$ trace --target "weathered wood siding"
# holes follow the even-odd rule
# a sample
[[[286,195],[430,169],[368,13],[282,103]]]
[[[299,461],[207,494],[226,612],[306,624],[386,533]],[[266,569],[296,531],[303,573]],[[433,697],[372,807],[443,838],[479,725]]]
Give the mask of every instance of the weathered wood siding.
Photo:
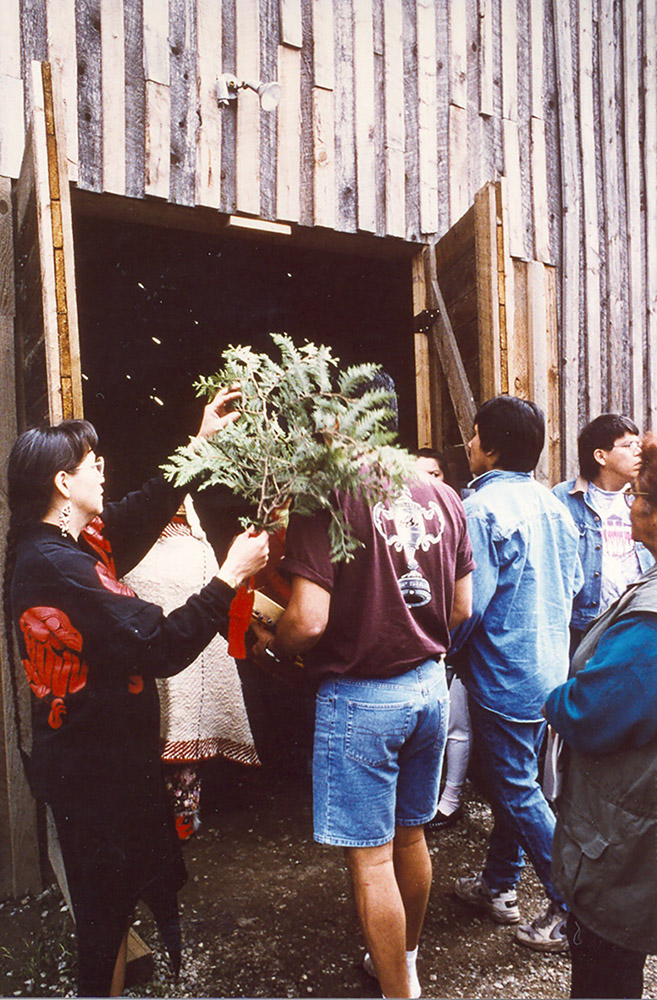
[[[253,215],[304,225],[424,242],[441,238],[473,202],[475,194],[488,181],[505,175],[509,192],[508,243],[512,257],[555,265],[559,287],[563,443],[569,472],[574,464],[576,429],[604,408],[630,412],[643,426],[653,423],[657,406],[657,189],[651,179],[657,157],[657,0],[145,0],[2,0],[0,43],[0,176],[18,176],[28,111],[24,98],[31,60],[48,58],[59,75],[66,114],[68,172],[79,188]],[[249,90],[221,111],[214,95],[220,73],[280,80],[284,93],[277,113],[263,113]]]

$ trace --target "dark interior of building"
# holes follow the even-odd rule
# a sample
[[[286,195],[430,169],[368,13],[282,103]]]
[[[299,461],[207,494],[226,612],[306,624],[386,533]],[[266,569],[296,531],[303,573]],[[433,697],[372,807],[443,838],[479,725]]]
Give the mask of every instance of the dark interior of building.
[[[399,396],[400,442],[409,448],[416,444],[415,398],[410,260],[385,260],[298,248],[291,244],[112,221],[81,215],[74,218],[78,299],[85,414],[96,425],[108,466],[106,493],[113,498],[141,484],[175,448],[197,430],[203,403],[197,399],[192,385],[200,374],[211,375],[221,368],[221,353],[228,345],[247,344],[258,350],[275,350],[268,336],[271,331],[286,332],[301,344],[305,340],[329,344],[343,366],[365,361],[377,361],[394,377]]]

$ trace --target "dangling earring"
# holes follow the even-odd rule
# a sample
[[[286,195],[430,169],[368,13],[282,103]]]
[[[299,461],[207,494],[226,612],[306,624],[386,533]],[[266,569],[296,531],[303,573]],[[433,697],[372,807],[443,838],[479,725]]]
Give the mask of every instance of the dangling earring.
[[[62,536],[69,534],[70,518],[72,511],[72,506],[70,501],[67,501],[61,510],[59,516],[58,523]]]

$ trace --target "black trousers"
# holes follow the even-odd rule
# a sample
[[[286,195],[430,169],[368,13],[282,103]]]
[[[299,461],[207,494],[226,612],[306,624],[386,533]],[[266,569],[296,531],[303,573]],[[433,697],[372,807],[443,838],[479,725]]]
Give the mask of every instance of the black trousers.
[[[598,998],[641,998],[643,991],[643,970],[647,954],[630,950],[603,939],[583,925],[574,913],[570,913],[566,925],[571,957],[571,997],[578,1000]]]

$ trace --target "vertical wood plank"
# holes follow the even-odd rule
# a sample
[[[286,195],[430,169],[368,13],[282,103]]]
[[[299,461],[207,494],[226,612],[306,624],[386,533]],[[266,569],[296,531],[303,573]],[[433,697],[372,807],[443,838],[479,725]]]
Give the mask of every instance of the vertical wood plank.
[[[493,99],[493,76],[494,68],[492,6],[492,0],[478,0],[479,34],[479,114],[486,116],[491,116],[494,110]]]
[[[278,219],[289,221],[298,221],[300,212],[300,176],[301,138],[300,132],[301,114],[301,67],[299,51],[285,46],[279,46],[279,80],[282,90],[282,99],[279,107],[278,130],[277,214]]]
[[[165,198],[169,198],[170,176],[170,119],[171,109],[168,35],[169,25],[168,0],[143,0],[143,49],[145,84],[145,194]]]
[[[657,6],[653,3],[646,3],[644,7],[643,34],[643,91],[645,106],[643,161],[644,174],[646,178],[646,209],[645,216],[646,250],[647,315],[648,364],[646,373],[647,427],[657,428],[657,186],[649,180],[654,174],[654,165],[657,161]]]
[[[301,10],[301,0],[279,0],[280,20],[280,36],[281,44],[300,49],[303,43],[302,19]]]
[[[25,140],[23,108],[23,80],[7,75],[0,75],[0,176],[17,177],[20,169],[20,163]]]
[[[194,205],[196,162],[197,93],[196,80],[196,0],[169,0],[170,96],[171,103],[170,180],[170,200],[179,204]]]
[[[145,105],[146,99],[144,70],[142,49],[143,45],[143,13],[141,4],[128,3],[124,7],[125,71],[125,145],[126,149],[125,182],[125,192],[127,196],[138,198],[144,195],[146,170],[145,161]]]
[[[21,68],[20,0],[4,0],[2,29],[0,33],[0,176],[18,177],[24,144],[24,114],[23,101],[24,89]]]
[[[592,419],[601,412],[601,313],[600,290],[600,258],[596,164],[598,160],[594,125],[596,114],[594,104],[593,73],[593,46],[592,33],[593,21],[591,0],[579,0],[579,125],[581,149],[583,222],[584,232],[584,271],[582,277],[587,348],[586,359],[588,406],[585,416],[586,421]]]
[[[354,106],[354,65],[353,8],[348,1],[334,6],[333,12],[335,29],[335,142],[336,164],[336,220],[338,229],[346,232],[355,231],[357,227],[356,198],[357,187]]]
[[[199,119],[196,137],[196,170],[195,199],[197,204],[218,208],[220,201],[221,171],[221,111],[217,103],[216,90],[217,80],[222,71],[221,43],[222,31],[221,5],[214,0],[197,0],[196,11],[197,60],[196,69],[196,78]]]
[[[539,262],[532,261],[527,264],[528,358],[528,397],[538,405],[544,414],[546,423],[546,444],[540,456],[536,471],[537,479],[545,485],[549,485],[549,445],[550,429],[548,425],[549,416],[548,353],[547,326],[546,321],[545,267]]]
[[[260,216],[264,219],[276,219],[278,149],[278,113],[260,113]],[[278,0],[260,0],[260,79],[264,81],[279,80],[279,61],[278,56],[280,32],[280,15]],[[301,116],[304,121],[304,112],[302,107]],[[309,172],[312,180],[312,168]],[[303,93],[303,80],[301,86]],[[302,135],[304,130],[302,123]]]
[[[168,0],[142,0],[143,10],[143,48],[144,70],[145,79],[157,83],[168,86],[170,81],[169,68],[169,48],[168,44],[169,18]]]
[[[548,263],[551,261],[550,246],[548,188],[546,152],[545,141],[545,122],[541,119],[532,117],[530,121],[532,208],[534,236],[534,252],[537,260]]]
[[[508,234],[509,250],[512,255],[518,258],[524,257],[524,240],[523,203],[521,187],[520,154],[519,145],[518,126],[516,121],[504,118],[502,122],[503,133],[504,173],[508,185],[509,195],[507,208],[509,224]]]
[[[475,250],[477,277],[477,302],[479,345],[480,395],[479,404],[502,392],[501,371],[500,326],[498,283],[497,208],[494,182],[488,182],[475,196],[474,204],[475,214]]]
[[[0,751],[2,762],[0,769],[0,820],[3,832],[3,846],[0,852],[0,894],[3,899],[19,896],[26,892],[38,892],[41,888],[34,800],[27,784],[18,751],[14,717],[14,699],[10,671],[14,669],[19,680],[23,742],[29,744],[30,735],[29,714],[29,692],[24,673],[14,651],[8,650],[3,628],[0,640]],[[9,524],[6,472],[8,457],[17,433],[16,418],[14,342],[15,286],[11,183],[6,177],[0,177],[0,397],[3,407],[3,417],[0,427],[0,559],[4,565],[5,541]]]
[[[543,38],[544,0],[530,0],[530,34],[531,84],[530,113],[533,118],[544,119],[543,96],[543,65],[544,47]]]
[[[429,339],[427,333],[414,333],[414,340],[416,404],[418,447],[433,447],[431,412],[431,393]],[[412,283],[413,314],[416,318],[426,307],[426,288],[424,258],[422,251],[414,255],[412,262]]]
[[[48,39],[48,59],[54,72],[59,76],[64,106],[66,137],[66,152],[68,163],[68,172],[71,181],[77,181],[78,171],[78,63],[76,47],[76,0],[47,0],[46,8]]]
[[[314,225],[330,228],[335,227],[335,196],[334,113],[333,92],[316,86],[312,91],[313,111],[313,124],[314,186],[313,194],[314,216]]]
[[[449,11],[449,77],[450,81],[449,92],[450,103],[461,108],[467,108],[467,53],[466,30],[466,15],[465,6],[461,0],[450,0]]]
[[[468,175],[467,122],[467,110],[451,103],[449,109],[448,127],[449,137],[449,221],[452,226],[467,210],[469,206]]]
[[[313,55],[313,82],[316,87],[321,87],[332,90],[334,86],[334,67],[335,63],[334,48],[334,25],[333,4],[332,0],[312,0],[312,33]]]
[[[529,306],[529,274],[530,262],[514,260],[510,262],[514,274],[514,296],[513,327],[508,330],[507,344],[509,393],[524,399],[533,398],[530,377],[531,317]]]
[[[405,166],[404,83],[403,30],[403,13],[401,0],[386,0],[384,8],[384,40],[385,156],[385,200],[386,230],[388,234],[401,237],[405,236]]]
[[[373,44],[373,19],[372,0],[353,0],[354,24],[355,121],[356,141],[357,205],[358,228],[363,231],[376,232],[376,199],[375,144],[374,53]]]
[[[432,0],[417,0],[418,115],[419,181],[420,227],[423,234],[436,233],[438,224],[437,143],[436,98],[436,39],[435,10]]]
[[[75,24],[77,39],[77,91],[77,126],[78,130],[77,151],[78,162],[77,179],[79,187],[98,192],[102,191],[102,102],[100,16],[100,0],[75,0]],[[68,92],[69,103],[74,96]],[[55,75],[59,77],[59,71],[54,67]]]
[[[58,366],[64,419],[81,418],[83,414],[82,388],[72,219],[65,137],[65,114],[59,77],[45,63],[43,70],[45,104],[52,231],[51,235],[54,251],[55,297],[57,329]]]
[[[641,208],[641,165],[639,82],[639,43],[637,6],[626,3],[623,7],[623,53],[624,139],[627,218],[627,268],[629,292],[630,401],[630,411],[635,421],[643,425],[645,417],[643,383],[644,360],[643,356],[644,332],[643,240]]]
[[[624,272],[619,203],[619,193],[622,189],[618,163],[619,153],[617,118],[615,58],[616,44],[614,25],[614,0],[600,0],[599,37],[601,124],[602,137],[601,152],[605,225],[605,242],[608,296],[607,311],[607,374],[609,382],[608,408],[612,411],[621,413],[625,409],[623,388],[627,377],[627,364],[628,354],[623,313],[623,282]]]
[[[548,473],[549,485],[555,485],[560,479],[562,474],[561,461],[560,434],[561,410],[560,395],[557,284],[557,268],[544,265],[545,319],[547,366],[546,370],[548,390],[548,400],[546,412],[546,421],[547,425],[546,444],[548,455]]]
[[[145,194],[167,199],[169,195],[170,167],[170,91],[168,85],[146,80],[145,91]]]
[[[126,155],[126,136],[125,119],[126,115],[124,7],[123,0],[101,0],[101,65],[102,87],[102,118],[103,122],[102,137],[103,190],[121,195],[125,193]]]
[[[516,0],[503,0],[500,7],[501,17],[501,26],[502,66],[501,70],[502,80],[502,117],[517,122],[518,112],[517,55],[517,23]]]
[[[497,236],[497,289],[499,309],[500,369],[501,392],[510,392],[509,365],[509,340],[513,333],[515,321],[515,296],[513,263],[510,256],[508,211],[509,199],[508,183],[503,176],[495,185]]]
[[[236,182],[236,206],[239,212],[258,215],[260,208],[260,110],[258,98],[251,90],[240,94],[236,102],[236,147],[235,160]],[[257,0],[238,0],[235,7],[236,76],[240,80],[258,80],[260,76],[259,43],[259,10]],[[285,92],[279,107],[279,151],[281,147],[280,129],[283,117],[287,114],[288,100],[295,102],[295,92],[288,96]],[[292,83],[285,80],[285,89]],[[281,64],[281,54],[279,50],[279,67]],[[290,67],[286,64],[284,68],[288,72]],[[282,74],[279,79],[283,85]]]
[[[564,464],[562,472],[567,479],[575,476],[577,468],[576,444],[578,429],[579,372],[579,254],[580,232],[577,206],[580,202],[580,190],[578,170],[578,142],[574,93],[570,7],[565,3],[554,6],[555,53],[557,72],[557,99],[561,161],[562,203],[563,207],[561,260],[562,276],[561,341],[561,397],[563,420],[561,431]]]

